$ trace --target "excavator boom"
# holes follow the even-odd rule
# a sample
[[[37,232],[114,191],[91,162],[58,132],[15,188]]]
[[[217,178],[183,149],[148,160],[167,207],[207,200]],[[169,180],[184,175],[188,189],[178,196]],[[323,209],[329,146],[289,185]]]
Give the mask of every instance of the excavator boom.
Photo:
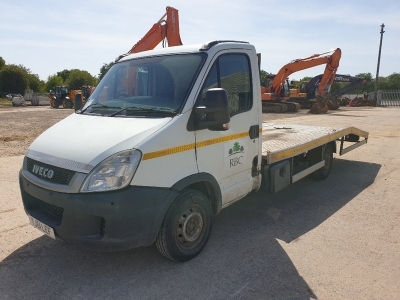
[[[174,46],[183,45],[180,37],[179,22],[179,17],[178,10],[172,7],[167,6],[166,9],[166,13],[162,16],[158,22],[154,24],[150,30],[129,50],[128,54],[140,52],[153,49],[166,38],[169,46]]]
[[[341,49],[337,47],[337,49],[327,52],[320,54],[315,54],[309,57],[302,59],[296,59],[282,67],[276,75],[272,83],[271,87],[271,91],[278,95],[279,95],[282,89],[282,85],[291,74],[299,71],[314,67],[319,65],[326,64],[325,70],[321,80],[320,88],[318,92],[322,93],[326,85],[333,82],[339,63],[341,56]],[[332,53],[329,55],[325,54]]]
[[[334,77],[334,82],[348,83],[349,84],[338,90],[332,93],[333,96],[338,97],[351,91],[355,89],[358,89],[364,86],[364,84],[368,82],[367,78],[353,77],[355,76],[336,74]],[[309,81],[305,86],[305,92],[308,98],[315,98],[316,91],[321,82],[321,77],[322,79],[323,74],[316,76]]]

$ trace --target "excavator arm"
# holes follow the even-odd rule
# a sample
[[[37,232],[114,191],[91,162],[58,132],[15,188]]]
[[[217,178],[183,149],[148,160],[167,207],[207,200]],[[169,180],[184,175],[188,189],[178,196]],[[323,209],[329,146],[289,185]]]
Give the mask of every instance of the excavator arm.
[[[161,42],[166,39],[168,43],[168,46],[175,46],[182,45],[179,28],[179,19],[178,10],[172,7],[166,6],[166,13],[162,16],[158,22],[154,24],[150,30],[146,33],[144,37],[137,42],[129,51],[128,54],[154,49]]]
[[[348,83],[349,84],[338,90],[332,93],[333,96],[338,97],[351,91],[355,89],[361,88],[364,84],[368,82],[368,80],[364,78],[349,76],[351,75],[346,75],[336,74],[334,78],[334,82]],[[316,91],[321,81],[323,74],[314,77],[306,84],[305,89],[308,98],[315,98]]]
[[[339,63],[341,56],[341,49],[337,47],[337,49],[320,54],[315,54],[309,57],[301,59],[296,59],[282,67],[279,71],[274,78],[270,87],[265,90],[280,95],[282,89],[285,82],[290,75],[296,72],[306,69],[314,67],[319,65],[326,64],[325,70],[323,75],[321,79],[321,83],[318,92],[321,95],[327,84],[331,84],[333,82]]]
[[[337,75],[335,78],[335,82],[349,82],[349,84],[344,87],[343,88],[332,93],[335,97],[338,97],[348,93],[353,90],[362,88],[368,81],[366,78],[353,77],[345,75]],[[349,80],[341,80],[341,78],[346,78]]]

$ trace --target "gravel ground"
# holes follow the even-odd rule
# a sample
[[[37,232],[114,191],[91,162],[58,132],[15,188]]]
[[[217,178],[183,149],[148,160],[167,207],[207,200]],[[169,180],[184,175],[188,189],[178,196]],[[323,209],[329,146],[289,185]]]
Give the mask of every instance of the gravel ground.
[[[322,125],[339,127],[354,126],[369,132],[368,143],[340,157],[336,156],[332,172],[327,180],[320,181],[304,178],[276,194],[267,194],[261,190],[226,208],[213,219],[213,232],[205,249],[198,257],[184,264],[174,263],[161,256],[154,246],[109,253],[88,251],[61,241],[54,241],[30,225],[22,205],[18,181],[18,173],[22,164],[23,155],[32,140],[50,126],[73,112],[72,110],[27,107],[0,110],[0,184],[0,299],[300,299],[372,299],[399,299],[400,257],[399,247],[400,201],[400,160],[398,152],[400,145],[400,108],[343,108],[325,115],[309,116],[305,110],[295,114],[263,115],[264,120],[280,124]]]
[[[17,107],[15,108],[2,108],[0,111],[0,157],[4,157],[22,155],[24,154],[34,139],[47,129],[62,119],[74,112],[72,109],[52,109],[49,107]]]

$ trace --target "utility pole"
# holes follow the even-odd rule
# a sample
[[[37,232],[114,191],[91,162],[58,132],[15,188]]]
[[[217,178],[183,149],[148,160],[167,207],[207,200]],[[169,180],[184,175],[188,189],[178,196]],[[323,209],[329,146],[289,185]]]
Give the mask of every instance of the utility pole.
[[[377,92],[378,78],[379,74],[380,60],[381,54],[382,42],[383,34],[385,31],[383,30],[385,26],[382,22],[381,28],[380,35],[381,33],[380,42],[378,58],[377,67],[375,83],[374,94],[373,105],[376,106],[377,106]]]

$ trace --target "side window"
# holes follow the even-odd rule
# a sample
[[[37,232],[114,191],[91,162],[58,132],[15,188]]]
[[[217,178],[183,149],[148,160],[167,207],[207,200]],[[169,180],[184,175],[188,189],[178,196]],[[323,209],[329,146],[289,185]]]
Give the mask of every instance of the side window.
[[[251,109],[252,105],[252,91],[250,70],[248,58],[242,54],[226,54],[220,56],[213,65],[207,77],[202,89],[197,103],[202,104],[204,100],[207,89],[218,87],[226,90],[230,107],[230,115],[232,116]]]
[[[217,65],[218,59],[213,65],[207,76],[206,80],[203,85],[202,89],[198,97],[197,102],[198,105],[204,105],[205,96],[207,91],[208,90],[212,88],[216,88],[220,87],[218,83],[218,76]]]
[[[219,65],[220,87],[225,89],[228,95],[228,99],[230,106],[230,112],[231,116],[250,109],[252,106],[252,91],[250,77],[250,73],[249,62],[246,55],[240,54],[230,54],[219,57]]]

